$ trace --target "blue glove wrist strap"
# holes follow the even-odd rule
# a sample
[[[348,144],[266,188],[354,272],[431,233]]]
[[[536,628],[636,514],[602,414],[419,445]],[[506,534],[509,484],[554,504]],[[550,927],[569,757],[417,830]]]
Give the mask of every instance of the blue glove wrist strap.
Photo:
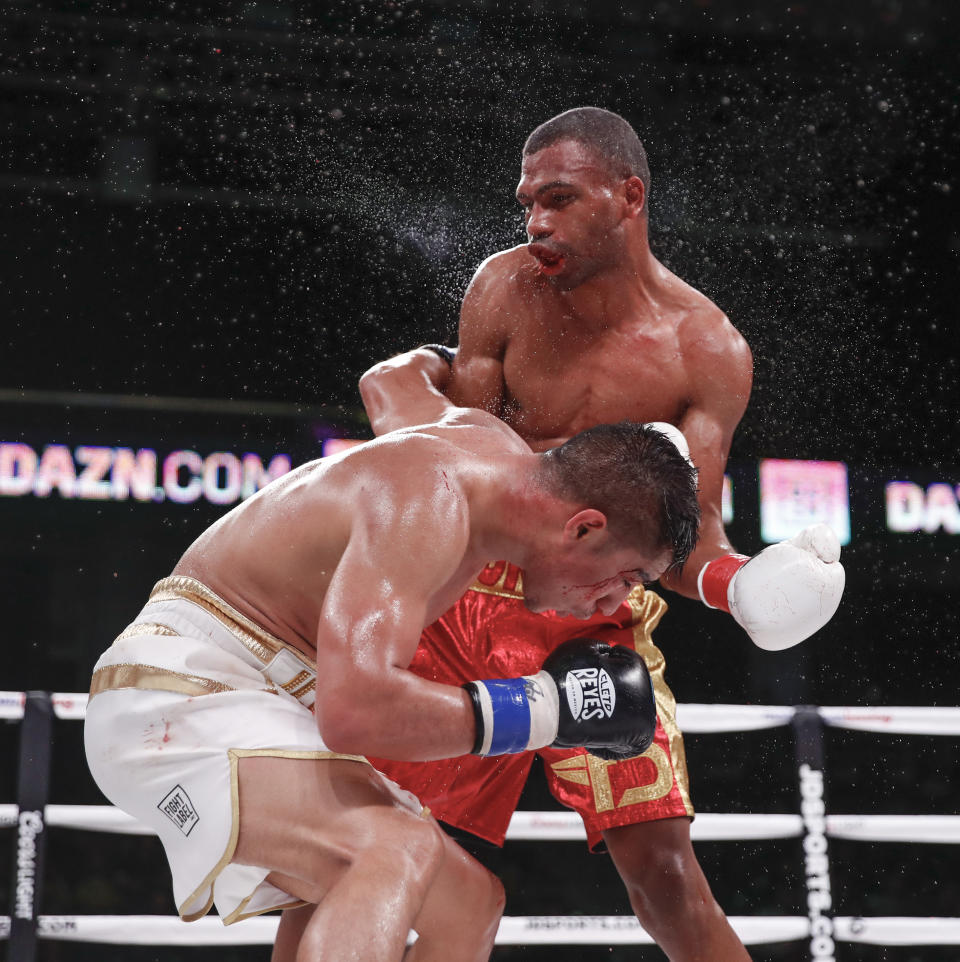
[[[494,755],[523,752],[529,747],[531,720],[530,707],[525,689],[526,679],[522,678],[477,681],[464,686],[471,695],[476,719],[477,736],[472,753],[484,755]]]

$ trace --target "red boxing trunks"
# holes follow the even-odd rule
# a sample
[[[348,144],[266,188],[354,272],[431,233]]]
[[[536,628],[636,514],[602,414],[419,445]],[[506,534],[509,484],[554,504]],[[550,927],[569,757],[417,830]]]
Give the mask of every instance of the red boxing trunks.
[[[664,680],[664,658],[650,636],[668,606],[657,594],[638,586],[613,616],[596,615],[587,621],[531,613],[523,604],[521,570],[502,562],[488,566],[460,601],[424,632],[410,669],[420,676],[457,686],[471,680],[536,674],[549,651],[568,639],[588,637],[633,647],[643,656],[654,684],[659,719],[654,742],[642,756],[618,762],[603,760],[580,749],[540,749],[551,793],[564,805],[577,811],[583,817],[591,850],[601,845],[603,829],[663,818],[693,815],[681,734],[675,722],[675,700]],[[501,846],[531,766],[534,752],[489,757],[469,756],[432,762],[404,762],[370,759],[376,768],[419,797],[438,819]]]

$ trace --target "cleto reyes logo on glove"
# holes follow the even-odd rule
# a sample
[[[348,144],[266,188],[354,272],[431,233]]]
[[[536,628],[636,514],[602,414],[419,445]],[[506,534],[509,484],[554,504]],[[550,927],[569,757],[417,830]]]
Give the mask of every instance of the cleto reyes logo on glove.
[[[586,721],[613,716],[616,700],[616,691],[612,680],[606,670],[601,668],[583,668],[570,670],[565,677],[565,684],[567,701],[573,720]]]

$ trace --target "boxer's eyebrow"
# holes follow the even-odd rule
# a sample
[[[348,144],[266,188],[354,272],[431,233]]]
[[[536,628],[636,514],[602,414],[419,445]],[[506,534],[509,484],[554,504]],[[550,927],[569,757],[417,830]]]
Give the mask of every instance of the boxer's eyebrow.
[[[540,187],[535,191],[535,195],[539,195],[547,191],[558,188],[574,189],[576,185],[565,181],[556,180]],[[529,199],[529,195],[524,192],[518,191],[516,195],[517,200]]]

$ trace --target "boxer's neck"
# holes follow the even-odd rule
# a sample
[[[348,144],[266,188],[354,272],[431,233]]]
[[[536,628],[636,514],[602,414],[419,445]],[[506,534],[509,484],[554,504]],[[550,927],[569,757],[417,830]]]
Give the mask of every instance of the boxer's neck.
[[[665,269],[650,251],[645,222],[632,231],[622,256],[618,261],[577,287],[558,295],[583,326],[607,329],[622,322],[634,323],[638,317],[655,315],[664,290]]]
[[[541,467],[541,455],[531,454],[500,456],[485,471],[481,481],[472,485],[469,494],[471,518],[471,550],[486,557],[509,561],[523,568],[529,553],[541,551],[545,533],[560,531],[574,507],[551,490]]]

